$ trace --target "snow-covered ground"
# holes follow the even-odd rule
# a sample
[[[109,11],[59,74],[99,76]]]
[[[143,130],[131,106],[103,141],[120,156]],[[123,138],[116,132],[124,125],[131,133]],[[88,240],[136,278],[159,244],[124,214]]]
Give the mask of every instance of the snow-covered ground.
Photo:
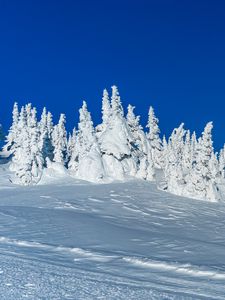
[[[8,171],[2,171],[6,167],[3,163],[0,167],[0,300],[36,299],[186,299],[225,299],[225,203],[212,203],[179,197],[158,190],[155,184],[139,180],[98,185],[80,181],[62,175],[53,183],[50,178],[47,184],[30,187],[22,187],[10,184]]]

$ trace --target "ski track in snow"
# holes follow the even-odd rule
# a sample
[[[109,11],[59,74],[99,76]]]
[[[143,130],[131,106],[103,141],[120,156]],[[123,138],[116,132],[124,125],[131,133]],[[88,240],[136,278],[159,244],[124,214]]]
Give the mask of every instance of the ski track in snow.
[[[221,203],[215,204],[173,196],[157,190],[154,184],[137,181],[103,185],[75,184],[62,183],[55,185],[38,186],[26,188],[7,185],[0,190],[0,299],[136,299],[225,299],[225,205]]]

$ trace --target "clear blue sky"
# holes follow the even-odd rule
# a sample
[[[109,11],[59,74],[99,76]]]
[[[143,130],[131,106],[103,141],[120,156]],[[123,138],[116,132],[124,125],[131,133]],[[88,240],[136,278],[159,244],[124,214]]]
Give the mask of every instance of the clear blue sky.
[[[60,112],[66,112],[69,130],[77,123],[78,111],[83,99],[87,100],[89,108],[96,123],[100,120],[101,97],[103,88],[110,88],[112,84],[118,85],[124,106],[130,103],[136,106],[137,113],[141,115],[143,124],[145,124],[149,105],[153,105],[159,118],[162,132],[167,134],[182,121],[192,130],[196,129],[199,134],[207,121],[214,121],[214,139],[216,148],[221,147],[225,140],[225,0],[211,0],[175,0],[134,0],[101,0],[76,0],[72,1],[66,0],[31,0],[0,0],[0,121],[8,130],[12,106],[15,100],[22,104],[30,101],[39,108],[45,106],[58,118]]]

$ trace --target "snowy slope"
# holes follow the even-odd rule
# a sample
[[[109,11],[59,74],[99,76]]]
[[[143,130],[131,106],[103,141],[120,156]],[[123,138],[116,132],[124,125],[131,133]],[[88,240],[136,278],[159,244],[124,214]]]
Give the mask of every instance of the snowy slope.
[[[5,165],[0,165],[0,299],[137,299],[225,299],[225,204],[200,201],[174,196],[158,190],[154,184],[141,181],[96,185],[64,177],[54,183],[30,187],[21,187],[11,184],[8,180],[9,175],[4,171]]]

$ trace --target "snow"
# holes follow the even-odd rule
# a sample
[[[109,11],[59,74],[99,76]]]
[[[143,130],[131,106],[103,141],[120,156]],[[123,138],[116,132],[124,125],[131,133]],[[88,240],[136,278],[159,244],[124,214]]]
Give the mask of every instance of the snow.
[[[175,196],[157,189],[156,184],[140,180],[135,180],[106,184],[92,184],[72,178],[61,169],[58,164],[54,163],[48,169],[50,179],[36,186],[18,186],[9,182],[10,173],[7,164],[0,164],[0,299],[145,299],[225,299],[224,287],[225,283],[225,203],[221,201],[217,203],[196,200]],[[55,171],[55,179],[51,178]]]

